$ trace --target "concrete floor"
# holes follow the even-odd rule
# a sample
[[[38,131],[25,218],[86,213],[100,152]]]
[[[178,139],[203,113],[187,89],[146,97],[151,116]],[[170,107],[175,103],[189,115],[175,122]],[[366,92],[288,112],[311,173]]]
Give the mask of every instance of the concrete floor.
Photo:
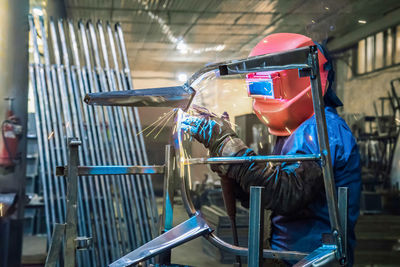
[[[172,250],[172,257],[171,262],[175,264],[187,265],[191,266],[202,267],[212,267],[223,267],[232,266],[232,264],[223,264],[203,252],[202,245],[202,237],[198,237],[200,238],[195,239]],[[180,223],[189,218],[186,212],[181,204],[174,204],[174,226]]]

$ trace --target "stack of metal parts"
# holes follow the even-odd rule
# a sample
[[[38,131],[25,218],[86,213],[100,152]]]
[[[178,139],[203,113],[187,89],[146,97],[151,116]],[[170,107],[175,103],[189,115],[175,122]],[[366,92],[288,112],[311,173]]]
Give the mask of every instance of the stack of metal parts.
[[[35,103],[40,167],[39,172],[42,180],[45,206],[47,232],[49,239],[55,223],[64,223],[66,208],[65,198],[66,192],[66,182],[62,176],[55,176],[55,167],[66,165],[67,157],[66,141],[68,137],[78,137],[82,142],[79,158],[80,165],[147,165],[148,161],[142,135],[138,111],[134,108],[88,106],[82,101],[86,93],[126,90],[133,89],[132,82],[122,31],[119,24],[114,25],[88,22],[85,24],[81,21],[76,25],[70,21],[50,20],[47,26],[42,17],[31,17],[29,19],[33,52],[33,62],[30,66],[30,75]],[[127,253],[151,240],[154,236],[158,217],[152,184],[149,176],[145,175],[103,176],[80,177],[78,192],[78,235],[93,237],[93,247],[78,253],[77,258],[79,266],[105,266]]]

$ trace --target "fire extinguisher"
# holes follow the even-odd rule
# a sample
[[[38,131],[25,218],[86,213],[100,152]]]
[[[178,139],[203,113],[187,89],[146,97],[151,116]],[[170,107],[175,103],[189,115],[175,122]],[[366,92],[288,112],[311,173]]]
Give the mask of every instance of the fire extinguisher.
[[[2,137],[0,141],[0,167],[11,167],[15,165],[18,161],[18,155],[17,155],[19,140],[21,138],[22,130],[22,126],[18,117],[14,116],[12,109],[12,102],[13,98],[5,98],[6,101],[9,101],[9,108],[6,114],[6,118],[1,124],[1,135]]]

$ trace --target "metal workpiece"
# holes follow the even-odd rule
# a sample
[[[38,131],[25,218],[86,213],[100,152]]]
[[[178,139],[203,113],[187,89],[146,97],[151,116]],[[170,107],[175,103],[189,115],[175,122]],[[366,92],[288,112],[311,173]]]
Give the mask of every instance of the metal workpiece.
[[[343,242],[342,255],[347,259],[348,255],[347,246],[348,226],[348,197],[349,191],[347,187],[339,187],[338,190],[338,202],[339,216],[342,229],[343,233],[342,238],[343,238]],[[342,261],[346,261],[343,257]]]
[[[142,246],[109,265],[110,267],[114,267],[131,266],[139,263],[157,255],[167,250],[169,250],[180,245],[200,236],[205,235],[211,232],[212,230],[207,224],[205,220],[201,216],[198,212],[197,214],[189,219],[154,239]]]
[[[337,252],[337,246],[335,245],[322,245],[322,246],[316,249],[294,265],[293,264],[294,267],[325,266],[330,266],[331,262],[335,261],[335,256]]]
[[[263,254],[264,222],[264,200],[263,200],[265,188],[264,187],[252,186],[250,188],[250,197],[249,220],[248,245],[248,265],[252,267],[261,266],[263,265]]]
[[[193,88],[185,86],[175,86],[173,87],[155,88],[128,90],[86,94],[84,101],[90,105],[113,106],[128,106],[141,107],[145,106],[158,107],[171,107],[180,108],[184,110],[188,109],[195,94],[195,92]]]
[[[160,232],[161,233],[168,231],[172,229],[173,221],[173,204],[176,187],[175,183],[174,174],[174,158],[173,147],[168,144],[165,149],[165,160],[164,173],[164,177],[163,208],[162,221]]]
[[[45,267],[56,267],[59,259],[59,256],[62,245],[63,239],[65,232],[66,224],[55,224],[54,227],[52,236],[52,240],[50,244],[45,263]]]
[[[317,133],[320,152],[323,156],[325,160],[321,167],[323,172],[324,184],[327,203],[331,228],[331,232],[335,240],[338,250],[338,261],[345,255],[341,255],[344,247],[343,239],[344,239],[338,215],[339,214],[338,207],[337,194],[334,177],[327,128],[321,83],[320,78],[318,55],[318,48],[315,46],[311,46],[308,59],[312,66],[310,79],[311,81],[311,89],[315,116],[317,127]]]
[[[114,165],[112,166],[78,166],[78,175],[83,176],[111,175],[125,175],[146,174],[164,174],[164,165],[140,166],[122,166]],[[68,175],[68,166],[60,166],[56,168],[56,176],[63,176]]]
[[[321,160],[321,154],[310,154],[308,155],[282,155],[260,156],[253,156],[231,157],[223,157],[201,158],[197,158],[183,159],[184,164],[190,165],[205,164],[237,164],[253,162],[287,162],[310,161],[317,161]]]
[[[69,169],[67,179],[67,185],[68,183],[67,192],[67,204],[66,221],[64,249],[64,266],[69,267],[76,267],[76,247],[75,240],[77,237],[77,205],[78,183],[78,168],[79,158],[78,160],[79,147],[82,143],[77,139],[73,138],[69,138],[68,141],[69,152],[68,155],[68,163]]]

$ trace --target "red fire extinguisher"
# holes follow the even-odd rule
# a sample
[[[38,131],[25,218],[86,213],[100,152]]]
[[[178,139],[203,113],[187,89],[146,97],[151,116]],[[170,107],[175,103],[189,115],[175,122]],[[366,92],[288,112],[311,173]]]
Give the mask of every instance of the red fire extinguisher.
[[[22,132],[22,127],[19,118],[13,115],[12,108],[12,102],[13,98],[7,98],[4,100],[9,101],[9,109],[6,114],[6,118],[1,124],[1,135],[2,137],[0,141],[0,167],[9,167],[13,166],[17,163],[18,159],[17,150],[18,152],[18,145]]]

